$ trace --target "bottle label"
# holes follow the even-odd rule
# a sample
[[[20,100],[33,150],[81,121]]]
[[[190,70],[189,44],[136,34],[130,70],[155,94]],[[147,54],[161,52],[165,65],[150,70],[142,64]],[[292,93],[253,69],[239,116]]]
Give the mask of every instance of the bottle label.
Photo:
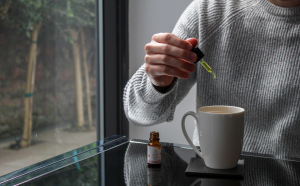
[[[161,162],[161,146],[156,147],[148,146],[148,151],[147,162],[150,164],[160,164]]]

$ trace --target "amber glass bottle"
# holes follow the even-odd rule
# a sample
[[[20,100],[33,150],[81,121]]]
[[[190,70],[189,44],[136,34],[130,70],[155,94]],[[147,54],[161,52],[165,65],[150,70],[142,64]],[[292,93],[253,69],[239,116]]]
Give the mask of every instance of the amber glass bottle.
[[[148,145],[147,154],[147,158],[148,166],[153,167],[160,167],[161,163],[161,145],[159,141],[159,133],[154,131],[150,133],[150,136]]]

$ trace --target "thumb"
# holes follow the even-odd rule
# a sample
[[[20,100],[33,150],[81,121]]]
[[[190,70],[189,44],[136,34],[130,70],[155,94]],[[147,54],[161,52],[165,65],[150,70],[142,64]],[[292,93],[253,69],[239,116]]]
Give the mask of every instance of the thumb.
[[[192,47],[196,47],[198,42],[196,38],[190,38],[185,41],[191,42],[190,43],[194,46]]]

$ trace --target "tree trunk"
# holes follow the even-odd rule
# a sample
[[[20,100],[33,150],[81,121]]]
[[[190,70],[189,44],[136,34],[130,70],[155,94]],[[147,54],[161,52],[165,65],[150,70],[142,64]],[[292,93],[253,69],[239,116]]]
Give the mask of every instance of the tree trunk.
[[[6,0],[5,5],[4,6],[0,8],[0,11],[4,12],[3,13],[3,15],[7,14],[8,11],[12,3],[12,0]]]
[[[81,39],[82,51],[83,56],[84,70],[85,74],[86,88],[87,107],[88,115],[89,127],[92,128],[92,113],[90,97],[90,89],[89,78],[87,62],[86,57],[85,42],[85,38],[84,33],[82,28],[80,28],[81,35]]]
[[[30,146],[31,142],[32,124],[32,120],[33,100],[33,96],[35,77],[36,57],[37,46],[37,42],[38,34],[40,30],[42,24],[41,20],[38,25],[35,26],[32,32],[31,39],[31,44],[30,48],[28,65],[27,76],[27,80],[25,93],[24,106],[24,126],[22,138],[20,144],[21,148],[22,147]]]
[[[83,102],[82,83],[81,71],[80,58],[80,52],[78,42],[78,38],[79,32],[72,28],[69,28],[69,33],[73,40],[72,48],[73,56],[75,71],[75,79],[76,93],[76,97],[77,115],[77,127],[83,127],[84,125],[84,115]]]

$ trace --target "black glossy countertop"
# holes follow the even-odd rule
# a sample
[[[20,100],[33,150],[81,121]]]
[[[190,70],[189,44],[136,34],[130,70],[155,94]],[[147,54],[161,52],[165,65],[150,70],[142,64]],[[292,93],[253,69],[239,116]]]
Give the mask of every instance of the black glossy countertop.
[[[189,177],[185,175],[185,171],[189,162],[191,157],[196,157],[195,153],[189,146],[169,143],[162,143],[162,164],[160,168],[148,168],[147,163],[147,141],[129,139],[123,136],[113,136],[74,150],[50,159],[0,177],[0,185],[9,185],[48,186],[52,185],[61,186],[70,185],[74,186],[111,185],[125,185],[136,186],[149,185],[150,183],[159,181],[162,185],[183,186],[185,185],[218,186],[234,185],[247,186],[261,185],[266,186],[300,185],[300,159],[292,157],[277,157],[268,155],[249,153],[242,153],[241,159],[245,160],[244,171],[244,179],[241,180],[223,179],[213,177],[209,178]]]

